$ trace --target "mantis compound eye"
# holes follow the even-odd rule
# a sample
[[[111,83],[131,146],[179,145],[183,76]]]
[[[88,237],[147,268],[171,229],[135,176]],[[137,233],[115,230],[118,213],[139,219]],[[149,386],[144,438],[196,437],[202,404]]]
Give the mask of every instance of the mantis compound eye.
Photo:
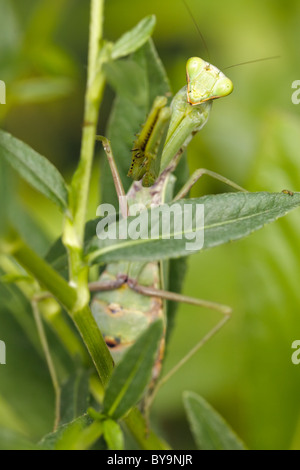
[[[207,63],[202,59],[198,57],[193,57],[187,60],[186,69],[187,76],[189,80],[194,80],[202,71],[205,67]]]
[[[231,80],[225,76],[223,76],[218,80],[213,88],[212,93],[212,99],[213,97],[215,98],[224,97],[232,93],[233,89],[233,84]]]

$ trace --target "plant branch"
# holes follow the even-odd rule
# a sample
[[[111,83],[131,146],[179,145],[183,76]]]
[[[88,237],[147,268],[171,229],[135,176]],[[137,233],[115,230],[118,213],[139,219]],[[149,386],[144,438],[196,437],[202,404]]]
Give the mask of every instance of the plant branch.
[[[24,268],[29,274],[33,275],[40,285],[48,291],[63,305],[70,315],[79,331],[84,342],[91,356],[103,385],[106,385],[113,370],[113,362],[110,354],[105,342],[88,305],[82,307],[78,307],[76,290],[72,287],[46,262],[41,258],[28,246],[23,241],[19,239],[11,246],[10,253]]]
[[[85,100],[84,119],[80,158],[79,165],[74,175],[71,186],[70,205],[72,220],[67,220],[65,229],[64,240],[66,245],[69,249],[80,250],[82,249],[90,182],[94,152],[96,131],[98,119],[99,108],[103,93],[105,81],[102,66],[105,59],[105,47],[102,47],[102,34],[104,10],[104,0],[91,0],[91,8],[90,31],[88,62],[88,73]]]

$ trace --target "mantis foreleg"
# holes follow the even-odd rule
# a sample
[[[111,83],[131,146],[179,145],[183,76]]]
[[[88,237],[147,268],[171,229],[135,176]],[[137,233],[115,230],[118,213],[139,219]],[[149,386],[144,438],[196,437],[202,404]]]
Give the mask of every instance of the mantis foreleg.
[[[171,112],[167,106],[167,97],[158,96],[155,100],[148,117],[143,127],[134,144],[131,164],[129,169],[128,176],[135,180],[143,180],[142,182],[143,186],[148,187],[153,185],[158,176],[159,170],[159,163],[156,159],[160,142],[162,138],[164,130],[169,121]]]

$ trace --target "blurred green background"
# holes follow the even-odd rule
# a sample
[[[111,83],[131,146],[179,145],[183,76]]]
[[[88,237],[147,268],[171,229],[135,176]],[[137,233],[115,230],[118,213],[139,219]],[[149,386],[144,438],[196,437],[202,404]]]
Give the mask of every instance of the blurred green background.
[[[183,390],[192,390],[202,395],[222,414],[251,449],[300,449],[300,367],[291,363],[291,343],[300,337],[300,294],[299,241],[300,215],[298,211],[244,240],[191,257],[183,293],[229,304],[235,309],[231,322],[161,390],[153,408],[154,424],[175,448],[190,449],[193,445],[184,414],[182,396]],[[202,167],[221,173],[251,191],[300,190],[300,107],[291,103],[292,82],[300,78],[299,56],[300,4],[298,0],[255,0],[251,2],[194,0],[188,2],[209,48],[209,59],[199,36],[181,0],[109,0],[106,5],[105,36],[113,41],[149,13],[158,16],[154,41],[167,70],[174,93],[185,84],[185,61],[192,55],[201,56],[222,69],[237,63],[277,55],[281,58],[224,70],[234,82],[235,92],[226,99],[215,102],[209,122],[189,146],[188,157],[191,170]],[[0,105],[1,126],[50,159],[69,181],[78,160],[81,134],[90,2],[78,0],[26,1],[0,0],[0,78],[7,84],[7,105]],[[0,427],[16,430],[36,440],[51,429],[53,418],[53,394],[45,362],[24,332],[33,328],[28,318],[29,307],[12,287],[9,295],[0,288],[0,338],[7,344],[7,366],[0,366]],[[0,217],[2,228],[5,223],[3,206],[8,205],[18,228],[36,250],[43,254],[60,233],[62,221],[54,206],[1,165],[0,184]],[[169,347],[166,370],[175,364],[205,333],[218,319],[217,315],[181,305]],[[89,218],[94,218],[99,199],[99,180],[102,156],[97,155],[91,190]],[[205,177],[192,191],[192,196],[227,191],[226,187]],[[101,112],[99,132],[104,133],[113,97],[112,91],[107,87]]]

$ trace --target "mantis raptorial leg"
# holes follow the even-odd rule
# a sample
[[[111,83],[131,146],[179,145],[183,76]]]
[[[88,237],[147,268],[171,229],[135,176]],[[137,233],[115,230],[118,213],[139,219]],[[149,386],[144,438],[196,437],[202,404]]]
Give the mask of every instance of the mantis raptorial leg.
[[[128,172],[128,176],[135,180],[142,180],[143,186],[148,187],[153,185],[158,176],[159,166],[157,163],[156,158],[159,144],[163,135],[163,132],[170,118],[170,109],[166,106],[167,102],[167,98],[163,96],[159,96],[155,100],[146,122],[143,127],[134,144],[131,164]]]

